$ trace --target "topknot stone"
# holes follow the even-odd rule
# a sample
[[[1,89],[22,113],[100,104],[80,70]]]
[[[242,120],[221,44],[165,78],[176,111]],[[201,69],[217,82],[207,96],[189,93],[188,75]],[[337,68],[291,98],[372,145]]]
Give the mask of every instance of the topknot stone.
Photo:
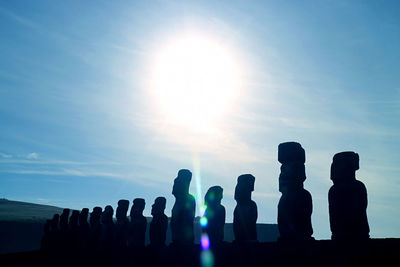
[[[299,162],[304,164],[305,162],[305,152],[300,143],[294,142],[287,142],[279,144],[278,149],[278,161],[282,164],[293,162]]]

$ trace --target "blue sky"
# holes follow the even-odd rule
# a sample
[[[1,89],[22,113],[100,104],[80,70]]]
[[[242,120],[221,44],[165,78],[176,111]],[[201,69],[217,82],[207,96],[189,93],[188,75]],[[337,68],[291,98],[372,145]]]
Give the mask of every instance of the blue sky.
[[[330,238],[327,195],[331,182],[329,178],[330,163],[334,154],[341,151],[352,150],[360,154],[360,169],[356,176],[368,187],[368,214],[372,237],[400,237],[400,179],[400,130],[400,17],[400,4],[396,1],[301,1],[263,1],[250,3],[245,1],[121,1],[0,1],[0,196],[5,198],[75,208],[114,205],[122,198],[144,197],[147,203],[145,214],[149,215],[150,207],[157,196],[167,196],[167,214],[173,206],[172,183],[179,168],[190,168],[194,174],[190,191],[196,196],[215,184],[224,187],[223,203],[227,210],[227,220],[231,221],[234,207],[233,192],[237,176],[243,173],[251,173],[257,178],[253,198],[258,203],[259,222],[275,223],[277,213],[279,164],[277,160],[277,147],[279,143],[292,140],[300,142],[305,149],[307,179],[304,186],[312,193],[314,209],[312,219],[315,238]],[[241,75],[240,94],[212,132],[200,132],[164,119],[155,103],[150,86],[154,57],[163,46],[188,33],[201,35],[224,44],[240,63]]]

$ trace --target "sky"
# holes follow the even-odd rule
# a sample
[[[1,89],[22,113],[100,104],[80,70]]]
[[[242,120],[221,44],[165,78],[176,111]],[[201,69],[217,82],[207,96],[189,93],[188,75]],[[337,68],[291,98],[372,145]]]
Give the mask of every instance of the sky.
[[[239,174],[252,173],[256,178],[253,200],[258,204],[258,223],[277,223],[279,163],[276,158],[279,142],[294,141],[301,143],[306,152],[306,179],[304,186],[313,196],[312,221],[315,239],[330,239],[327,193],[332,183],[330,179],[330,165],[334,154],[343,151],[354,151],[360,154],[360,169],[356,175],[367,187],[369,204],[367,211],[372,237],[400,237],[400,65],[400,3],[396,1],[232,1],[36,1],[0,1],[0,198],[38,203],[78,209],[111,204],[115,208],[119,199],[146,198],[145,215],[149,216],[152,202],[159,196],[167,197],[166,214],[170,215],[173,204],[172,185],[179,169],[186,168],[194,172],[190,190],[200,205],[209,186],[220,185],[225,189],[222,204],[226,207],[228,223],[232,221],[234,205],[233,192]],[[225,90],[214,89],[201,103],[193,103],[173,91],[174,86],[164,88],[170,102],[154,88],[159,78],[156,71],[161,55],[189,36],[198,44],[190,55],[205,62],[199,72],[219,66],[213,58],[232,63],[223,65],[218,85],[226,83]],[[170,60],[163,63],[168,75],[182,58],[169,55]],[[214,55],[201,50],[210,43],[218,47]],[[198,115],[209,114],[213,119],[200,124]],[[214,101],[225,108],[217,112],[212,109]],[[184,124],[176,117],[186,115]],[[228,72],[233,65],[236,72]],[[227,53],[226,60],[219,55]]]

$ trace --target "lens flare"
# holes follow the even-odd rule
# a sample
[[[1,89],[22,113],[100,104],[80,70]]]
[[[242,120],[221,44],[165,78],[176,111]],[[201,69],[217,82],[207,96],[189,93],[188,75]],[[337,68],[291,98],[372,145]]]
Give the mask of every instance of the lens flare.
[[[210,242],[207,234],[203,234],[201,238],[201,246],[203,250],[208,250],[210,246]]]
[[[200,218],[200,224],[202,227],[206,227],[208,223],[208,221],[207,217],[204,217],[204,216]]]
[[[202,251],[200,256],[201,260],[201,263],[202,267],[210,267],[214,266],[214,258],[213,253],[209,250],[205,250],[203,251]]]
[[[199,209],[200,213],[201,218],[202,217],[205,216],[205,212],[207,207],[204,205],[200,205]]]

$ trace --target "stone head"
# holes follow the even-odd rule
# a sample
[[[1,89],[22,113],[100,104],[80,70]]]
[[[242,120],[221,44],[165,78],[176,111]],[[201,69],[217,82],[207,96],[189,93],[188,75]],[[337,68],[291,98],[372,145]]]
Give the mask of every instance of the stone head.
[[[101,219],[103,223],[113,222],[112,221],[112,217],[114,213],[114,211],[111,205],[107,205],[104,209],[104,211],[103,211]]]
[[[223,188],[219,186],[214,186],[209,188],[205,196],[205,204],[207,207],[212,206],[216,206],[221,204],[221,201],[223,197]],[[253,186],[254,188],[254,184],[253,182]]]
[[[129,205],[129,200],[125,200],[123,199],[118,201],[118,206],[116,210],[116,218],[118,219],[122,219],[126,218],[126,215],[128,211]]]
[[[78,222],[80,212],[77,210],[73,210],[71,215],[70,218],[70,224],[77,224]]]
[[[255,190],[254,189],[255,178],[253,175],[249,174],[244,174],[239,176],[237,180],[237,184],[235,190],[235,200],[238,201],[246,201],[251,199],[251,192]]]
[[[90,223],[91,225],[96,224],[100,222],[100,218],[102,213],[102,208],[100,207],[94,207],[91,214],[90,215]]]
[[[155,200],[153,205],[152,206],[151,214],[154,216],[154,215],[163,214],[166,207],[166,198],[162,197],[157,197]]]
[[[335,183],[347,182],[355,180],[355,173],[359,168],[359,156],[357,153],[350,151],[341,152],[334,155],[332,164],[331,165],[331,180]]]
[[[61,228],[65,228],[68,227],[68,221],[69,217],[70,209],[66,208],[67,209],[64,209],[60,217],[60,226]]]
[[[131,210],[131,214],[130,212],[131,217],[136,214],[142,214],[143,211],[145,207],[145,200],[142,198],[136,198],[133,200],[133,204]]]
[[[189,193],[189,188],[192,176],[192,174],[189,170],[185,169],[180,169],[182,170],[179,170],[177,178],[175,178],[174,182],[173,189],[172,193],[175,197],[185,195]]]
[[[87,223],[87,221],[89,213],[89,209],[87,208],[83,208],[80,213],[79,216],[79,218],[80,224]]]

